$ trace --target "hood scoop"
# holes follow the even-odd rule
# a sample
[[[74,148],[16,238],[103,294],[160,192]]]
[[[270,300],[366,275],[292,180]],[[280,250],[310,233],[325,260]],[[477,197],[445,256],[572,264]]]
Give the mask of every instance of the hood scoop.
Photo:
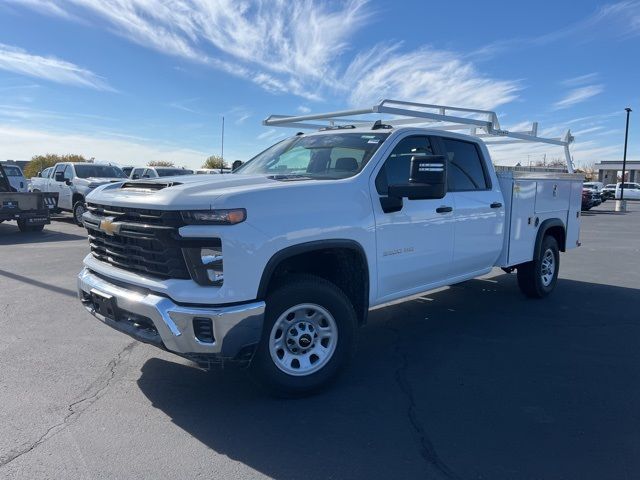
[[[142,182],[137,181],[133,182],[126,182],[122,184],[121,189],[125,189],[139,191],[156,191],[181,184],[181,182]]]

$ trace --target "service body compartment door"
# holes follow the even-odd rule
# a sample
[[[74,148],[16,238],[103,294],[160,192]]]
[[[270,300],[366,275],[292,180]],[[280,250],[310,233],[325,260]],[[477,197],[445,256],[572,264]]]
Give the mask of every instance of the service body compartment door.
[[[582,192],[583,186],[582,182],[571,182],[571,191],[568,216],[566,226],[567,224],[566,239],[566,250],[576,248],[579,244],[579,235],[581,224],[581,210]]]
[[[571,191],[571,183],[565,180],[538,180],[536,183],[536,188],[535,213],[540,214],[554,212],[563,212],[567,210],[569,205],[569,199]]]
[[[513,183],[510,226],[508,248],[508,265],[515,265],[533,260],[533,249],[537,232],[537,225],[535,225],[535,209],[536,203],[537,181],[533,180],[515,180]]]

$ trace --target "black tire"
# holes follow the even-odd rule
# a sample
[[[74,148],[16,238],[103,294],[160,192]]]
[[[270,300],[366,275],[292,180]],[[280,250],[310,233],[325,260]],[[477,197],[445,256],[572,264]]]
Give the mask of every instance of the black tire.
[[[310,275],[291,275],[268,295],[262,337],[251,363],[250,371],[254,379],[276,396],[285,397],[294,397],[308,395],[325,387],[338,376],[348,363],[355,350],[357,331],[357,319],[353,306],[342,290],[332,283],[321,278]],[[332,354],[324,359],[316,360],[322,366],[317,370],[309,373],[296,375],[287,373],[276,363],[270,349],[271,335],[277,336],[277,331],[281,331],[283,345],[292,340],[284,335],[294,330],[299,321],[304,322],[304,308],[296,311],[302,311],[301,320],[296,313],[292,320],[283,316],[287,311],[305,304],[319,306],[330,314],[337,330],[337,340]],[[287,348],[287,358],[295,358],[289,365],[294,365],[297,354]],[[274,348],[274,355],[284,354],[284,348]],[[277,321],[279,325],[286,325],[284,329],[273,328]],[[307,331],[314,331],[309,326]],[[278,363],[283,366],[284,361]]]
[[[23,220],[18,220],[17,222],[19,230],[24,233],[29,232],[40,232],[44,229],[44,224],[40,225],[29,225]]]
[[[534,260],[518,266],[517,271],[517,279],[520,290],[529,298],[543,298],[551,294],[556,286],[560,262],[559,261],[559,250],[557,240],[553,237],[548,235],[543,238],[541,243],[540,250],[534,254]],[[550,258],[549,255],[552,256],[553,273],[549,275],[548,267]]]
[[[85,227],[84,226],[81,219],[81,213],[84,213],[86,210],[86,208],[84,200],[80,200],[75,203],[73,207],[72,214],[73,212],[74,221],[78,226],[83,227]]]

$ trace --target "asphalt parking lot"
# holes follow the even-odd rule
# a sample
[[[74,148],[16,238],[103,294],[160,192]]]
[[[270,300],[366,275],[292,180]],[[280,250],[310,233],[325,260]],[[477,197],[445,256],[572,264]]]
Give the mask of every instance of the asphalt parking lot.
[[[587,479],[640,478],[640,205],[634,204],[626,215],[613,214],[611,201],[583,215],[582,247],[562,255],[558,289],[548,300],[526,300],[517,289],[515,276],[497,272],[408,302],[375,310],[361,333],[358,353],[352,365],[332,389],[314,397],[297,400],[274,400],[252,384],[243,371],[230,370],[206,372],[190,367],[188,362],[132,340],[92,319],[76,300],[75,276],[88,249],[84,231],[67,221],[56,221],[41,234],[19,234],[13,224],[0,224],[0,479],[62,478],[67,479],[176,478],[373,479]]]

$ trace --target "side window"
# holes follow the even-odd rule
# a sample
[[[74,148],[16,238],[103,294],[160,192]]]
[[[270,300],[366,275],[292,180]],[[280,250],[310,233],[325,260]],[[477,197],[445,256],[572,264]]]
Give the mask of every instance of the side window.
[[[141,168],[134,168],[131,174],[132,177],[136,175],[139,177],[137,178],[141,177],[142,173],[143,173],[143,169]]]
[[[408,183],[410,172],[410,162],[412,157],[416,155],[433,155],[432,147],[428,137],[424,136],[412,136],[403,139],[398,143],[384,163],[376,178],[375,182],[378,193],[386,196],[389,185],[402,184]]]
[[[69,165],[68,164],[64,172],[64,176],[65,180],[72,180],[74,176],[74,174],[73,167]]]
[[[157,177],[157,176],[156,172],[152,169],[148,168],[149,169],[145,169],[143,177],[146,178],[153,178]]]
[[[473,143],[454,139],[442,138],[442,142],[448,161],[447,182],[449,191],[487,190],[489,184],[481,157],[477,146]]]
[[[56,174],[61,173],[63,172],[66,166],[67,165],[61,164],[57,165],[55,168],[54,175],[51,177],[55,179]]]

